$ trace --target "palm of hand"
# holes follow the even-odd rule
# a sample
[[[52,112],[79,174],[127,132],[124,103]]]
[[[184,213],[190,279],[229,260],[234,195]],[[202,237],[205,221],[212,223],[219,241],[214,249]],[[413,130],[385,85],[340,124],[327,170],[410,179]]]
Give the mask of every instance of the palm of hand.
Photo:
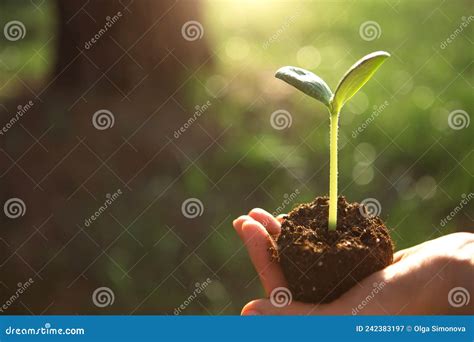
[[[339,298],[328,304],[311,304],[299,302],[292,302],[285,307],[274,306],[269,299],[259,299],[249,302],[242,310],[242,315],[256,315],[260,314],[277,315],[339,315],[362,314],[372,315],[397,314],[411,315],[432,314],[465,314],[474,311],[472,303],[461,307],[451,306],[448,299],[449,291],[455,286],[462,286],[469,292],[473,292],[472,276],[474,271],[474,234],[464,233],[455,233],[395,253],[393,264],[367,277]],[[277,288],[288,287],[280,266],[271,260],[269,248],[278,236],[281,228],[279,220],[262,209],[254,209],[247,215],[241,216],[233,222],[234,227],[247,249],[250,257],[259,276],[267,297]]]

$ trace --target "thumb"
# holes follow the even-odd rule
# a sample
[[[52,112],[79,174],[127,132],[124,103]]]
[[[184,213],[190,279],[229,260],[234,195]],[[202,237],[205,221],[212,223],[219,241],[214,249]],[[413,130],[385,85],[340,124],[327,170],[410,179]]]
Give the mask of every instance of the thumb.
[[[267,299],[257,299],[246,304],[242,310],[241,315],[333,315],[348,314],[342,312],[336,307],[326,304],[312,304],[300,302],[291,302],[287,305],[281,306],[285,303],[275,303],[274,301]]]

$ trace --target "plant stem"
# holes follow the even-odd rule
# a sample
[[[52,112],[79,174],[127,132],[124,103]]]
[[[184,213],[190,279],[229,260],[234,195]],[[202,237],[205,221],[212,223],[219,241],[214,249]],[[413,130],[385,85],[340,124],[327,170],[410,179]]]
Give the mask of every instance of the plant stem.
[[[328,230],[335,230],[337,225],[337,213],[338,191],[337,187],[338,167],[338,148],[337,144],[338,134],[338,125],[339,113],[338,111],[334,112],[331,111],[330,120],[330,168],[329,191],[329,207]]]

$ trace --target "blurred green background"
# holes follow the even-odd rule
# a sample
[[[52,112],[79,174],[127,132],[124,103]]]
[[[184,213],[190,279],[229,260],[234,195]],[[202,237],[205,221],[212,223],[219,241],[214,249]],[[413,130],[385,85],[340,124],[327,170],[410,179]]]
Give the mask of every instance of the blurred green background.
[[[156,38],[146,37],[162,47],[163,59],[173,57],[180,71],[167,76],[150,77],[140,83],[141,75],[123,92],[122,75],[143,73],[124,67],[109,71],[118,75],[110,93],[92,79],[67,78],[66,86],[53,87],[63,75],[55,70],[68,49],[54,44],[63,28],[70,34],[86,29],[96,32],[106,20],[88,7],[74,9],[86,20],[72,15],[64,26],[58,24],[58,10],[55,1],[5,1],[0,2],[1,27],[11,20],[21,20],[28,31],[23,40],[12,42],[2,38],[0,53],[0,97],[2,126],[10,119],[17,106],[32,98],[48,124],[29,123],[33,115],[25,115],[21,122],[37,138],[53,123],[56,132],[46,149],[59,149],[67,138],[76,143],[75,136],[86,136],[103,162],[140,125],[157,106],[161,112],[147,123],[147,138],[135,143],[132,153],[109,167],[126,182],[138,171],[142,172],[129,189],[119,185],[125,193],[111,209],[118,221],[105,217],[89,230],[97,246],[77,227],[85,216],[96,209],[105,195],[116,189],[105,166],[91,179],[86,178],[94,169],[72,173],[78,168],[63,169],[65,181],[51,176],[42,184],[48,196],[34,198],[41,191],[18,183],[28,182],[19,167],[8,168],[26,152],[31,140],[18,124],[1,137],[2,148],[12,159],[2,155],[3,198],[28,196],[26,221],[4,220],[1,279],[7,299],[17,284],[32,275],[36,285],[10,310],[21,313],[148,313],[171,314],[193,293],[196,283],[213,280],[204,292],[191,301],[180,314],[238,314],[245,302],[263,295],[257,276],[231,226],[231,220],[255,207],[288,211],[295,205],[328,193],[328,114],[322,105],[273,77],[279,66],[294,65],[314,71],[334,89],[343,73],[358,59],[371,51],[386,50],[393,55],[363,89],[346,105],[341,114],[339,172],[340,193],[353,202],[375,197],[398,250],[455,231],[473,231],[474,203],[462,200],[474,191],[473,124],[466,124],[473,112],[473,27],[471,1],[226,1],[182,2],[168,13],[166,8],[137,8],[139,1],[127,3],[111,2],[100,13],[124,12],[124,18],[100,39],[86,63],[100,76],[126,49],[130,64],[136,59],[139,65],[154,52],[138,45],[129,50],[124,41],[142,14],[161,26]],[[85,130],[95,109],[115,107],[117,140],[93,129]],[[35,181],[41,180],[68,151],[70,146],[43,167],[43,158],[24,157],[18,162]],[[100,285],[114,289],[115,304],[105,309],[96,308],[90,300],[91,292]],[[198,198],[203,204],[203,215],[189,220],[181,215],[181,205],[186,198]],[[188,42],[181,37],[182,24],[195,19],[202,25],[202,38]],[[291,126],[276,130],[271,123],[271,114],[281,109],[291,114]],[[177,140],[173,135],[207,100],[212,104]],[[448,119],[453,112],[465,122],[459,130],[451,127]],[[50,213],[54,217],[44,225],[45,240],[29,226],[39,226]],[[106,43],[120,49],[104,58],[98,46]],[[116,242],[112,238],[125,227],[132,233]],[[72,201],[67,198],[86,180],[93,184],[75,194]],[[71,44],[72,56],[84,49],[81,42]],[[154,146],[141,160],[139,147]],[[187,62],[186,56],[205,56],[197,62]],[[441,220],[458,208],[447,225]],[[42,207],[37,216],[28,216],[34,207]],[[360,133],[352,133],[373,117]],[[138,36],[148,31],[145,27],[137,29]],[[208,52],[196,53],[197,44]],[[170,17],[166,25],[156,19]],[[89,163],[79,157],[81,167]],[[151,63],[157,66],[161,56]],[[63,164],[52,173],[61,172]],[[77,231],[78,237],[68,243]]]

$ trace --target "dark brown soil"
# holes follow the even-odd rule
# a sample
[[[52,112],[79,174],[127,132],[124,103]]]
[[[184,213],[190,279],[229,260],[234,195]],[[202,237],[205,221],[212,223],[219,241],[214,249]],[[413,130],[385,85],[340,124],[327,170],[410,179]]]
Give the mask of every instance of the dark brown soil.
[[[274,257],[279,260],[294,300],[316,303],[325,303],[333,301],[364,278],[373,273],[391,264],[393,260],[393,244],[384,222],[377,216],[369,215],[365,207],[358,203],[348,203],[342,195],[338,200],[338,219],[336,231],[328,231],[328,197],[317,197],[313,202],[299,205],[292,210],[283,220],[281,233],[277,240],[278,251],[274,251]]]

